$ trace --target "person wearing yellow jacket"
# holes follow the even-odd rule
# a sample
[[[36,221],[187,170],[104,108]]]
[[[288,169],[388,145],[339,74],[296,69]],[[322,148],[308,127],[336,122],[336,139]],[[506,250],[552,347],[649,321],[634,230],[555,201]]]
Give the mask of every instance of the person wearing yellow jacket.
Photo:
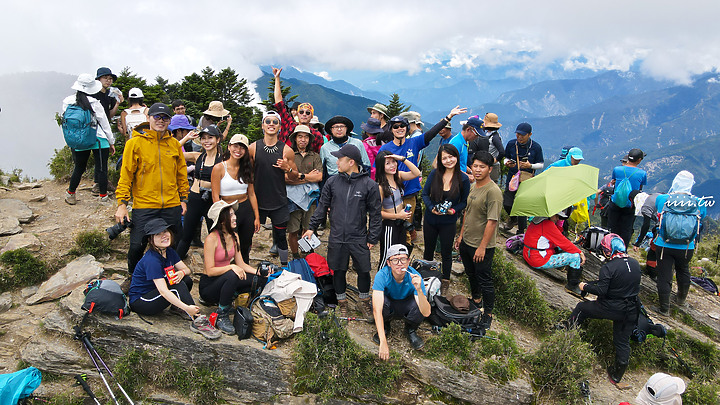
[[[167,129],[172,115],[170,108],[163,103],[154,103],[148,111],[149,122],[138,125],[133,131],[132,137],[125,145],[119,182],[116,191],[118,206],[114,217],[118,223],[127,223],[131,221],[127,207],[132,196],[133,205],[128,258],[128,270],[131,276],[137,262],[141,259],[147,242],[143,237],[143,231],[147,222],[155,218],[163,218],[176,233],[181,227],[181,217],[186,211],[185,203],[189,188],[185,160],[179,143]]]

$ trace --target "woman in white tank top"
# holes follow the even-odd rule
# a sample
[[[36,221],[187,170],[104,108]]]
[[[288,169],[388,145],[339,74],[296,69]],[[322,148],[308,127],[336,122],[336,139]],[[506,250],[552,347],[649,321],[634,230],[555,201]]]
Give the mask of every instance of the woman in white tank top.
[[[132,135],[132,131],[137,125],[148,121],[147,112],[148,108],[144,104],[144,96],[142,92],[139,88],[133,88],[129,91],[128,98],[129,107],[123,110],[117,123],[117,127],[121,134],[126,135],[129,140]]]
[[[249,264],[249,255],[253,234],[260,230],[259,211],[253,182],[253,169],[248,150],[249,141],[245,135],[237,134],[230,139],[224,161],[214,166],[211,178],[211,185],[213,202],[221,200],[234,204],[241,253],[245,262]]]

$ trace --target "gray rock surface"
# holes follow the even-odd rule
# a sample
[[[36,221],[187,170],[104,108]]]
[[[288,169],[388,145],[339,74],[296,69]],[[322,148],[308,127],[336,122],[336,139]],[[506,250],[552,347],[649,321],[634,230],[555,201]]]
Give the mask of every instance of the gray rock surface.
[[[0,313],[2,313],[8,310],[12,307],[13,302],[12,295],[10,292],[6,292],[2,294],[0,294]]]
[[[40,241],[37,237],[32,234],[26,233],[21,233],[11,236],[7,243],[0,252],[3,253],[7,251],[21,248],[25,248],[31,251],[38,251],[42,245]]]
[[[22,183],[16,186],[18,189],[19,190],[26,190],[30,189],[37,188],[41,187],[43,185],[39,182],[32,182],[30,183]]]
[[[42,201],[46,199],[46,195],[45,194],[42,194],[31,197],[29,200],[29,202],[38,202]]]
[[[102,275],[104,270],[101,264],[91,255],[85,255],[71,262],[59,271],[48,280],[42,283],[36,294],[27,299],[26,304],[31,305],[59,298],[69,293],[93,279]]]
[[[0,236],[11,235],[17,234],[23,231],[21,227],[20,227],[18,219],[14,217],[5,216],[4,211],[0,216]]]
[[[39,287],[40,286],[30,286],[20,290],[20,293],[21,297],[25,299],[33,295],[38,291]]]
[[[17,218],[20,223],[27,223],[31,221],[34,217],[31,209],[27,205],[27,204],[19,200],[15,199],[0,199],[0,210],[3,216]]]

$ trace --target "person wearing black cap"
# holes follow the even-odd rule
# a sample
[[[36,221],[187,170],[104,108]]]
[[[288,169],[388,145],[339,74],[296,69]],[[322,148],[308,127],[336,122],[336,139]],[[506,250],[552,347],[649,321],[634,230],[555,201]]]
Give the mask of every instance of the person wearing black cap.
[[[145,224],[154,218],[163,218],[167,223],[180,230],[181,215],[185,213],[188,190],[186,163],[179,143],[167,129],[172,113],[168,105],[157,103],[151,106],[148,112],[149,122],[138,125],[133,131],[133,136],[125,145],[121,170],[116,195],[118,207],[114,217],[119,224],[131,220],[127,207],[132,196],[133,203],[132,222],[128,255],[128,270],[131,275],[145,248],[146,242],[143,238]]]
[[[326,122],[325,127],[326,132],[332,134],[331,140],[323,145],[320,150],[320,157],[328,177],[338,173],[337,158],[332,152],[336,152],[346,145],[353,145],[359,150],[361,159],[357,162],[362,167],[369,169],[370,165],[370,161],[362,141],[349,136],[354,127],[353,123],[349,118],[342,116],[335,116]]]
[[[336,292],[340,315],[347,318],[346,276],[351,256],[358,274],[358,284],[361,312],[366,319],[372,320],[372,311],[370,299],[370,249],[379,242],[382,224],[380,195],[378,186],[361,167],[362,157],[359,147],[345,144],[340,150],[331,152],[337,160],[338,175],[329,178],[323,188],[318,206],[310,220],[309,229],[302,237],[311,237],[323,221],[329,208],[331,226],[327,252],[328,265],[334,271],[333,284]]]
[[[509,140],[505,148],[505,156],[504,163],[508,170],[503,201],[503,207],[508,214],[511,212],[515,197],[516,191],[510,191],[510,181],[515,174],[520,170],[527,173],[531,176],[537,171],[543,169],[544,163],[542,148],[540,144],[531,140],[532,132],[532,126],[528,123],[521,123],[516,128],[516,139]],[[505,231],[510,230],[516,223],[518,228],[516,234],[520,234],[524,233],[527,226],[527,217],[521,216],[516,217],[511,217],[504,226]]]
[[[626,246],[630,246],[635,217],[635,210],[629,197],[629,193],[635,190],[642,190],[643,186],[647,184],[647,173],[638,166],[645,156],[645,153],[641,149],[633,148],[628,153],[628,160],[627,164],[621,166],[617,166],[612,170],[611,183],[614,188],[614,192],[608,205],[608,230],[613,233],[618,234],[623,240]],[[629,184],[629,192],[625,194],[618,192],[618,187],[622,184]],[[629,181],[624,182],[625,178]]]
[[[204,216],[209,229],[210,223],[207,217],[207,213],[213,203],[212,194],[212,173],[214,166],[222,161],[222,149],[219,143],[222,136],[219,129],[214,125],[210,125],[201,130],[198,138],[203,149],[203,152],[188,152],[189,160],[196,162],[193,174],[194,180],[189,191],[187,210],[183,220],[183,231],[182,236],[178,243],[177,252],[181,258],[185,259],[191,243],[194,237],[199,236],[199,223]]]
[[[96,78],[102,85],[101,89],[92,96],[97,99],[103,107],[108,121],[112,122],[112,118],[116,115],[119,106],[124,100],[122,93],[119,89],[112,87],[113,82],[117,80],[117,76],[107,67],[102,67],[97,69]],[[106,175],[104,181],[101,174],[96,170],[94,174],[94,183],[92,190],[93,193],[102,195],[99,184],[102,180],[107,183],[107,190],[114,192],[115,188]]]

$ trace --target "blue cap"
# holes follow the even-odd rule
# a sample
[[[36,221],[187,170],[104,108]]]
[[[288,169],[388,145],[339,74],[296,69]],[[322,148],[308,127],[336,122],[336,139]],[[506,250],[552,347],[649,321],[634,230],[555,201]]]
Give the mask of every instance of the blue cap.
[[[532,133],[532,126],[528,123],[520,123],[517,127],[515,132],[520,134],[522,135],[526,135],[530,133]]]
[[[478,134],[479,135],[484,134],[483,120],[481,120],[478,115],[470,117],[467,121],[466,124],[474,128]]]
[[[576,160],[584,160],[583,154],[581,149],[576,147],[572,147],[568,152],[568,155]]]

